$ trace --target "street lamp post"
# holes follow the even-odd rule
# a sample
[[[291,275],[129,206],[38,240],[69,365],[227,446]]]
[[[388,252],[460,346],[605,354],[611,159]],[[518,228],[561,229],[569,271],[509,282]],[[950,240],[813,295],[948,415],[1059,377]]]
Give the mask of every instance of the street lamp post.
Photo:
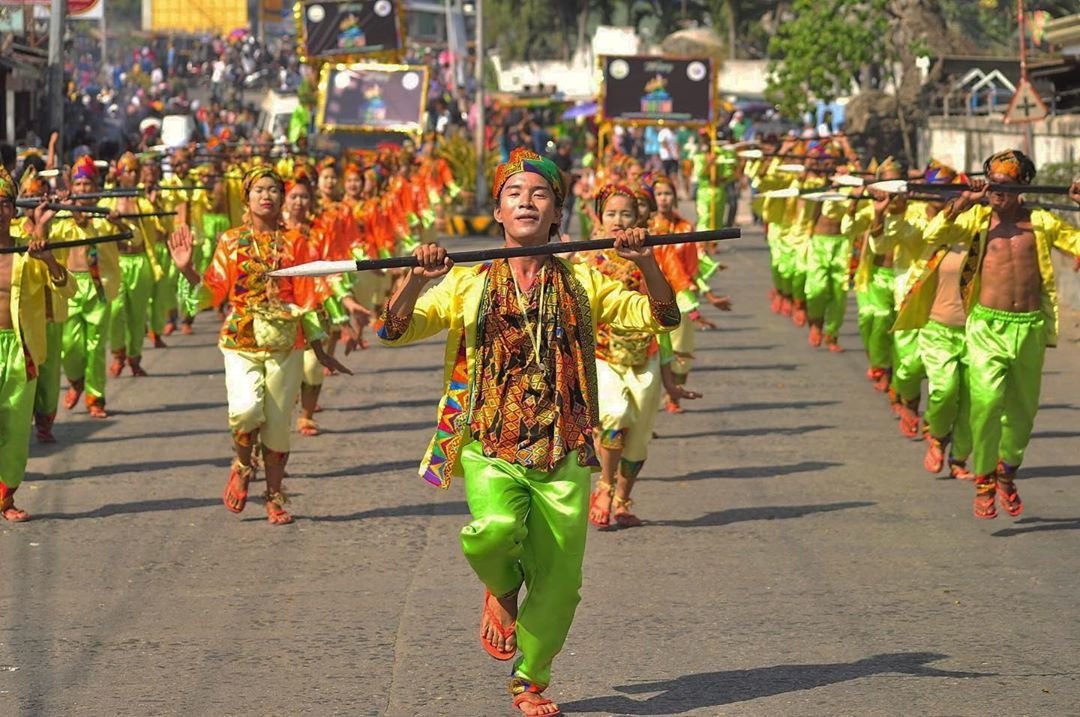
[[[476,30],[475,55],[475,76],[476,92],[475,99],[477,110],[474,142],[477,166],[476,171],[476,191],[475,200],[477,213],[481,212],[484,206],[485,180],[484,172],[485,168],[484,152],[485,148],[484,65],[483,14],[483,0],[476,0],[475,4]]]

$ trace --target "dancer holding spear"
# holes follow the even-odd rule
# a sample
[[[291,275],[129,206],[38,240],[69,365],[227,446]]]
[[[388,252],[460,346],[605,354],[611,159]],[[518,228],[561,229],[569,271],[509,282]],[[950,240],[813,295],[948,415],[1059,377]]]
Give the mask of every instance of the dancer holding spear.
[[[485,587],[480,636],[482,647],[498,660],[516,659],[510,687],[514,705],[525,715],[559,715],[558,706],[541,696],[551,679],[551,663],[563,646],[579,599],[590,473],[598,468],[592,434],[598,423],[594,332],[598,322],[634,331],[666,332],[678,325],[680,318],[673,293],[645,241],[643,228],[615,233],[616,252],[639,267],[648,294],[631,291],[589,267],[546,256],[494,260],[474,267],[455,268],[442,247],[427,243],[413,252],[420,265],[412,269],[386,309],[379,339],[390,346],[412,343],[447,329],[445,393],[439,407],[438,429],[420,471],[427,481],[446,488],[452,474],[462,475],[473,521],[461,531],[462,551]],[[557,236],[565,191],[562,175],[552,161],[519,149],[497,170],[493,190],[495,220],[502,226],[507,247],[540,246]],[[422,296],[426,283],[445,276],[444,280]],[[519,607],[519,591],[524,584],[528,594]]]

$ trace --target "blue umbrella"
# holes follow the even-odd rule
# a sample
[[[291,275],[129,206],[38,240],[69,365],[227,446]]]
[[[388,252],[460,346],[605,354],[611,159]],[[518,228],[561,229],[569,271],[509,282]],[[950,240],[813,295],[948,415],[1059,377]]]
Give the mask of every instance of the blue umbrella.
[[[568,109],[562,114],[561,119],[565,121],[568,120],[574,120],[580,117],[585,117],[594,116],[598,110],[598,105],[596,101],[586,103],[577,105]]]

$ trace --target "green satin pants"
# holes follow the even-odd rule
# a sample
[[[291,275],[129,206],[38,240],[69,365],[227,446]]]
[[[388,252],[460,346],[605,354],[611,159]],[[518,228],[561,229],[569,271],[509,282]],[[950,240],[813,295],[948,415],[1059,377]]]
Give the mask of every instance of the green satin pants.
[[[459,533],[463,552],[480,581],[497,597],[512,593],[524,583],[527,593],[520,606],[517,624],[518,657],[514,667],[514,676],[544,688],[550,683],[551,663],[563,646],[578,604],[587,531],[587,509],[590,486],[590,469],[577,465],[577,452],[571,453],[549,474],[485,456],[478,440],[463,447],[461,457],[467,501],[473,520]]]
[[[777,230],[772,246],[771,257],[774,261],[779,283],[778,290],[786,296],[793,296],[793,281],[796,270],[796,259],[794,249],[787,240],[786,233],[786,226]]]
[[[696,230],[701,231],[717,229],[722,225],[726,203],[726,189],[722,187],[714,187],[703,181],[698,186],[695,206],[697,219]]]
[[[178,308],[179,275],[165,242],[160,242],[155,246],[158,262],[163,272],[161,278],[155,281],[151,296],[152,300],[149,317],[151,330],[157,335],[161,335],[168,320],[170,312]]]
[[[54,416],[58,409],[62,368],[62,348],[64,328],[64,323],[48,320],[46,324],[47,352],[45,361],[38,366],[38,376],[34,399],[34,414],[41,416]]]
[[[124,349],[128,357],[141,357],[150,298],[153,290],[153,279],[149,262],[144,253],[137,255],[121,255],[120,262],[122,281],[120,291],[111,304],[111,314],[110,345],[115,352]]]
[[[1045,315],[1040,311],[1019,313],[994,310],[976,304],[969,315],[966,331],[971,401],[971,427],[973,443],[973,471],[978,477],[994,473],[998,459],[1015,468],[1021,464],[1030,438],[1038,408],[1046,341]]]
[[[98,296],[89,272],[74,272],[73,276],[77,282],[76,294],[68,301],[68,318],[64,326],[62,360],[64,373],[71,383],[85,378],[85,394],[98,400],[104,397],[106,381],[107,342],[110,328],[110,303]]]
[[[0,492],[4,496],[18,487],[22,482],[29,453],[30,430],[36,379],[27,379],[26,360],[22,344],[17,338],[13,329],[0,330],[0,482],[6,490]]]
[[[966,344],[965,329],[947,326],[932,320],[919,330],[918,346],[928,380],[928,401],[924,416],[929,426],[930,435],[943,442],[951,440],[950,457],[965,462],[972,451],[970,416],[969,370]]]
[[[857,292],[859,332],[866,350],[871,368],[884,369],[891,369],[893,362],[893,341],[890,330],[895,318],[894,295],[894,285],[895,279],[893,269],[889,267],[873,267],[867,288],[862,292]]]
[[[824,334],[836,337],[843,323],[847,304],[847,288],[851,250],[851,241],[846,235],[815,235],[810,239],[805,288],[808,317],[812,320],[823,322]]]
[[[918,339],[919,329],[893,331],[893,375],[891,387],[899,398],[909,403],[917,402],[921,395],[922,381],[926,374],[918,346]]]

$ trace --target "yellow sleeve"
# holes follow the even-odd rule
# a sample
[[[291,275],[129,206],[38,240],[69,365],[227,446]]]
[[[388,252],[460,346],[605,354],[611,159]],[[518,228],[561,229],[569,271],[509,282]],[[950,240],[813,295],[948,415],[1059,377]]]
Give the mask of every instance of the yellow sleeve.
[[[1080,229],[1070,224],[1051,212],[1041,212],[1046,235],[1052,245],[1063,252],[1076,256],[1080,256]]]
[[[975,206],[959,215],[954,220],[950,222],[945,211],[939,212],[930,223],[923,234],[923,239],[926,244],[949,245],[969,245],[977,237],[985,217],[990,211],[989,207]]]
[[[605,276],[591,267],[577,265],[589,273],[590,294],[593,306],[594,316],[598,324],[607,324],[615,328],[626,331],[645,331],[655,333],[667,333],[679,325],[678,315],[674,316],[674,324],[661,322],[654,314],[649,297],[642,293],[626,289],[622,283]]]
[[[399,336],[393,337],[391,323],[384,310],[384,321],[378,332],[380,342],[389,346],[401,346],[428,338],[450,327],[456,305],[460,299],[457,288],[463,273],[473,269],[464,267],[460,269],[455,268],[439,283],[419,297],[408,324]]]

